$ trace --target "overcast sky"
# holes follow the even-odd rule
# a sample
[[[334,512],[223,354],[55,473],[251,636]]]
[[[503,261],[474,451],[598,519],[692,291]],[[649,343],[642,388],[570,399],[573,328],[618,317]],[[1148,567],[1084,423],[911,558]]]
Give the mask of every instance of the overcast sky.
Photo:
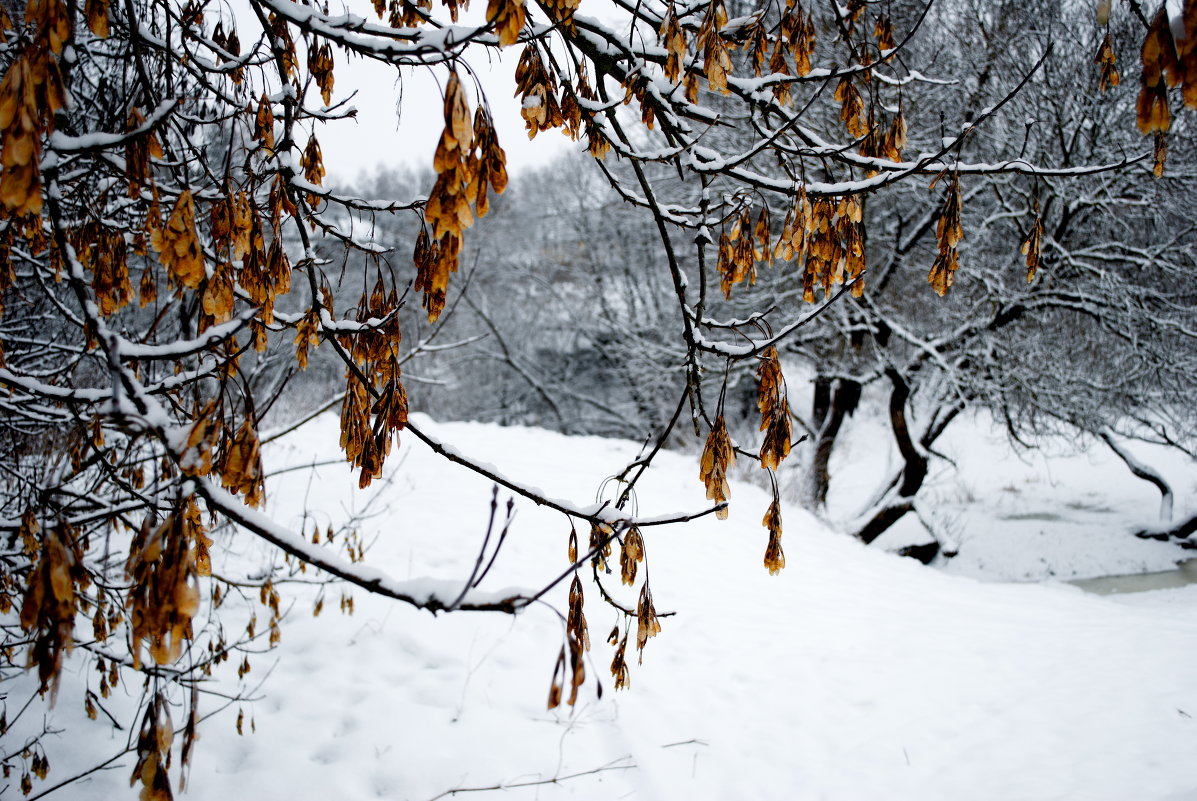
[[[328,173],[333,179],[350,180],[384,166],[410,165],[431,167],[436,145],[443,129],[442,88],[448,74],[446,67],[405,71],[400,85],[396,69],[334,51],[334,103],[347,98],[355,89],[358,93],[350,102],[357,110],[357,119],[324,124],[317,131]],[[497,60],[487,62],[488,52],[480,48],[468,54],[489,99],[499,141],[507,155],[509,173],[513,175],[547,161],[574,145],[559,131],[540,132],[534,141],[527,138],[518,99],[514,97],[514,73],[522,48],[521,44],[502,49]],[[476,104],[472,82],[462,70],[460,77],[471,93],[471,110]],[[476,0],[474,13],[481,19],[486,4]],[[353,13],[363,13],[354,4]]]

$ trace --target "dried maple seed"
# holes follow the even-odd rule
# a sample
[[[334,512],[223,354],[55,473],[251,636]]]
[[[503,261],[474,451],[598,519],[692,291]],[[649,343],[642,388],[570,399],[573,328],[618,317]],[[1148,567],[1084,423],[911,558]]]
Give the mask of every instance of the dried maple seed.
[[[779,355],[775,347],[770,347],[762,354],[758,369],[758,408],[761,414],[760,430],[766,432],[760,451],[761,466],[774,471],[790,452],[792,430],[790,412],[784,379],[781,372]]]
[[[702,456],[700,468],[700,477],[706,487],[706,497],[718,503],[726,503],[730,495],[730,488],[726,476],[727,471],[735,464],[735,455],[723,416],[719,415],[711,429]],[[725,506],[716,512],[718,519],[727,519],[728,511]]]

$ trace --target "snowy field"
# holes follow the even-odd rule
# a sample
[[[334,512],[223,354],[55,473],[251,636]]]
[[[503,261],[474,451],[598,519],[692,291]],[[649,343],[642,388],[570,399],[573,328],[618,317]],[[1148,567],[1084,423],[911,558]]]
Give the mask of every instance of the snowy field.
[[[327,588],[323,614],[311,616],[317,586],[283,584],[284,603],[292,603],[277,650],[255,656],[245,681],[258,701],[223,708],[211,697],[184,799],[435,799],[454,789],[507,787],[464,797],[519,799],[840,799],[844,801],[1000,799],[1197,800],[1197,587],[1101,598],[1062,583],[1030,580],[1164,569],[1189,552],[1128,537],[1127,526],[1152,522],[1159,496],[1108,454],[1020,462],[982,428],[964,426],[943,445],[960,472],[938,474],[928,489],[961,545],[959,557],[935,570],[834,534],[792,504],[784,510],[786,569],[773,578],[763,569],[765,493],[749,483],[734,484],[730,518],[646,531],[648,564],[657,611],[673,611],[632,670],[630,691],[613,692],[605,637],[617,618],[587,582],[587,615],[594,647],[577,707],[545,711],[550,676],[563,635],[564,586],[549,596],[551,603],[516,616],[462,613],[439,617],[355,592],[355,615],[338,613],[339,588]],[[467,576],[484,533],[492,487],[407,437],[384,482],[362,497],[341,465],[285,472],[271,486],[273,515],[295,526],[360,513],[370,547],[366,561],[398,578]],[[636,444],[477,424],[424,422],[436,436],[551,495],[590,503],[600,480],[635,456]],[[536,586],[565,568],[569,523],[562,515],[520,503],[510,535],[482,589]],[[71,733],[53,745],[50,785],[121,750],[129,736],[60,703],[52,721]],[[664,453],[639,488],[640,515],[704,508],[696,457]],[[309,465],[336,458],[337,420],[325,415],[271,448],[268,467]],[[129,756],[59,794],[70,799],[129,799]],[[1157,467],[1173,470],[1180,514],[1193,490],[1194,469],[1178,462]],[[265,552],[233,552],[220,540],[225,569],[260,563]],[[838,458],[860,461],[868,437],[847,440]],[[833,489],[832,508],[846,508],[855,488],[846,480]],[[612,575],[607,582],[630,605],[636,596]],[[244,736],[235,731],[239,705],[245,711]]]

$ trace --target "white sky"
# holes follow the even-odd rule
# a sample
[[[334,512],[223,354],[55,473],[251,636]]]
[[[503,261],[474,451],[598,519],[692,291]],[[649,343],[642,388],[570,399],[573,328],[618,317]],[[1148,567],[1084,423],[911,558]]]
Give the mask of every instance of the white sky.
[[[358,110],[357,119],[329,123],[316,129],[329,177],[352,180],[361,174],[369,175],[381,166],[431,166],[436,145],[443,128],[442,88],[448,76],[447,66],[404,71],[401,87],[394,68],[334,51],[334,103],[346,99],[355,89],[358,93],[350,102]],[[499,141],[507,155],[508,172],[513,175],[543,163],[575,145],[559,131],[542,132],[529,141],[521,115],[519,101],[514,96],[514,73],[523,45],[504,47],[495,61],[487,63],[488,53],[481,48],[467,54],[475,58],[468,63],[477,72],[490,104]],[[475,0],[475,11],[461,16],[463,24],[471,16],[481,17],[486,3]],[[462,70],[459,75],[472,94],[473,82]],[[402,89],[402,113],[396,112]],[[354,3],[353,12],[365,15]],[[471,95],[471,110],[477,103]]]

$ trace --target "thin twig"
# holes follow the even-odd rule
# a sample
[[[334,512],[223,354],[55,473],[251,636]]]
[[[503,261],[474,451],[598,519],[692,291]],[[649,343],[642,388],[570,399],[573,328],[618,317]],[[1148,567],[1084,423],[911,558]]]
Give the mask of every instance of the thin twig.
[[[445,791],[433,797],[428,801],[438,801],[443,798],[454,796],[460,793],[501,791],[516,788],[544,785],[555,784],[581,777],[617,770],[628,770],[638,767],[629,754],[596,768],[562,776],[556,776],[546,779],[494,784],[494,785],[474,787],[459,787]]]

